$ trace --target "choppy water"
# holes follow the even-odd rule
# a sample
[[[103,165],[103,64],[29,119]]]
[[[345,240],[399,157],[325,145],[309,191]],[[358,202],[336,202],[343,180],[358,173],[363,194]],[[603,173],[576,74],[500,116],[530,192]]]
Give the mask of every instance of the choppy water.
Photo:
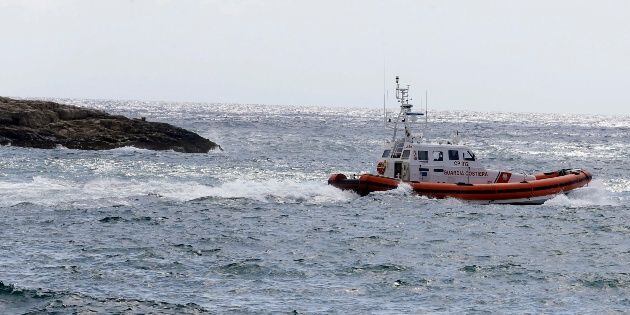
[[[370,171],[384,137],[379,110],[266,106],[65,100],[70,103],[102,109],[114,113],[169,122],[197,132],[217,142],[226,150],[203,154],[186,154],[125,148],[107,151],[47,150],[0,147],[0,313],[94,312],[105,313],[305,313],[558,312],[598,313],[630,310],[630,162],[630,118],[541,114],[442,112],[434,114],[431,135],[447,135],[459,129],[487,166],[531,172],[581,166],[595,173],[592,185],[569,196],[558,197],[541,206],[471,205],[452,200],[432,200],[412,195],[403,188],[362,198],[325,185],[329,173]]]

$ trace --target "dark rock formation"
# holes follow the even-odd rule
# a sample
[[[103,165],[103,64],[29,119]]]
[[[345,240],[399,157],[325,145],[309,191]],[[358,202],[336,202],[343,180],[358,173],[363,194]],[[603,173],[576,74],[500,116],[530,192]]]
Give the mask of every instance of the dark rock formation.
[[[102,111],[44,101],[18,100],[0,97],[0,144],[25,147],[44,148],[54,148],[60,145],[73,149],[97,150],[117,148],[127,146],[153,150],[172,150],[180,152],[195,153],[204,153],[217,147],[217,144],[194,133],[171,125],[166,123],[148,122],[142,119],[130,119],[123,116],[110,115]]]

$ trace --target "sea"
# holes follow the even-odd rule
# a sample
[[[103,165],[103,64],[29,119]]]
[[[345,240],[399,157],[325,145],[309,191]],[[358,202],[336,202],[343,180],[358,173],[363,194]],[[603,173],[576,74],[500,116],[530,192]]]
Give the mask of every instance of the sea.
[[[477,205],[450,199],[436,200],[412,194],[407,186],[362,197],[327,185],[329,174],[375,172],[375,162],[391,132],[383,127],[382,108],[291,106],[61,99],[55,101],[181,126],[219,143],[222,149],[199,155],[128,147],[103,151],[82,151],[60,147],[50,150],[4,146],[0,150],[0,314],[355,314],[494,313],[571,313],[596,314],[630,311],[630,116],[454,111],[430,111],[425,137],[443,140],[458,132],[486,167],[531,173],[569,168],[585,168],[595,177],[588,187],[554,198],[539,206]]]

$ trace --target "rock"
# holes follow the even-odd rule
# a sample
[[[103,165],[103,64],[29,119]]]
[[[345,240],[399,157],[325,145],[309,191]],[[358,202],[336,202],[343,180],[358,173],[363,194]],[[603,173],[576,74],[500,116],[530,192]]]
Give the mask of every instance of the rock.
[[[18,100],[0,97],[0,145],[8,145],[50,149],[60,145],[73,149],[95,150],[110,149],[128,146],[153,150],[173,150],[178,152],[195,153],[204,153],[216,148],[220,148],[217,144],[194,133],[166,123],[152,122],[139,119],[130,119],[123,116],[111,115],[99,110],[84,108],[52,102],[28,100]]]

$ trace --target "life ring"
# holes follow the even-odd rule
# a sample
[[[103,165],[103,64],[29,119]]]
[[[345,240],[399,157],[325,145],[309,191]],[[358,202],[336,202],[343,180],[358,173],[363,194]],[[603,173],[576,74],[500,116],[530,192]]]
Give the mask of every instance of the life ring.
[[[378,174],[383,175],[385,172],[387,166],[387,162],[386,160],[384,161],[379,161],[377,165],[377,170]]]

